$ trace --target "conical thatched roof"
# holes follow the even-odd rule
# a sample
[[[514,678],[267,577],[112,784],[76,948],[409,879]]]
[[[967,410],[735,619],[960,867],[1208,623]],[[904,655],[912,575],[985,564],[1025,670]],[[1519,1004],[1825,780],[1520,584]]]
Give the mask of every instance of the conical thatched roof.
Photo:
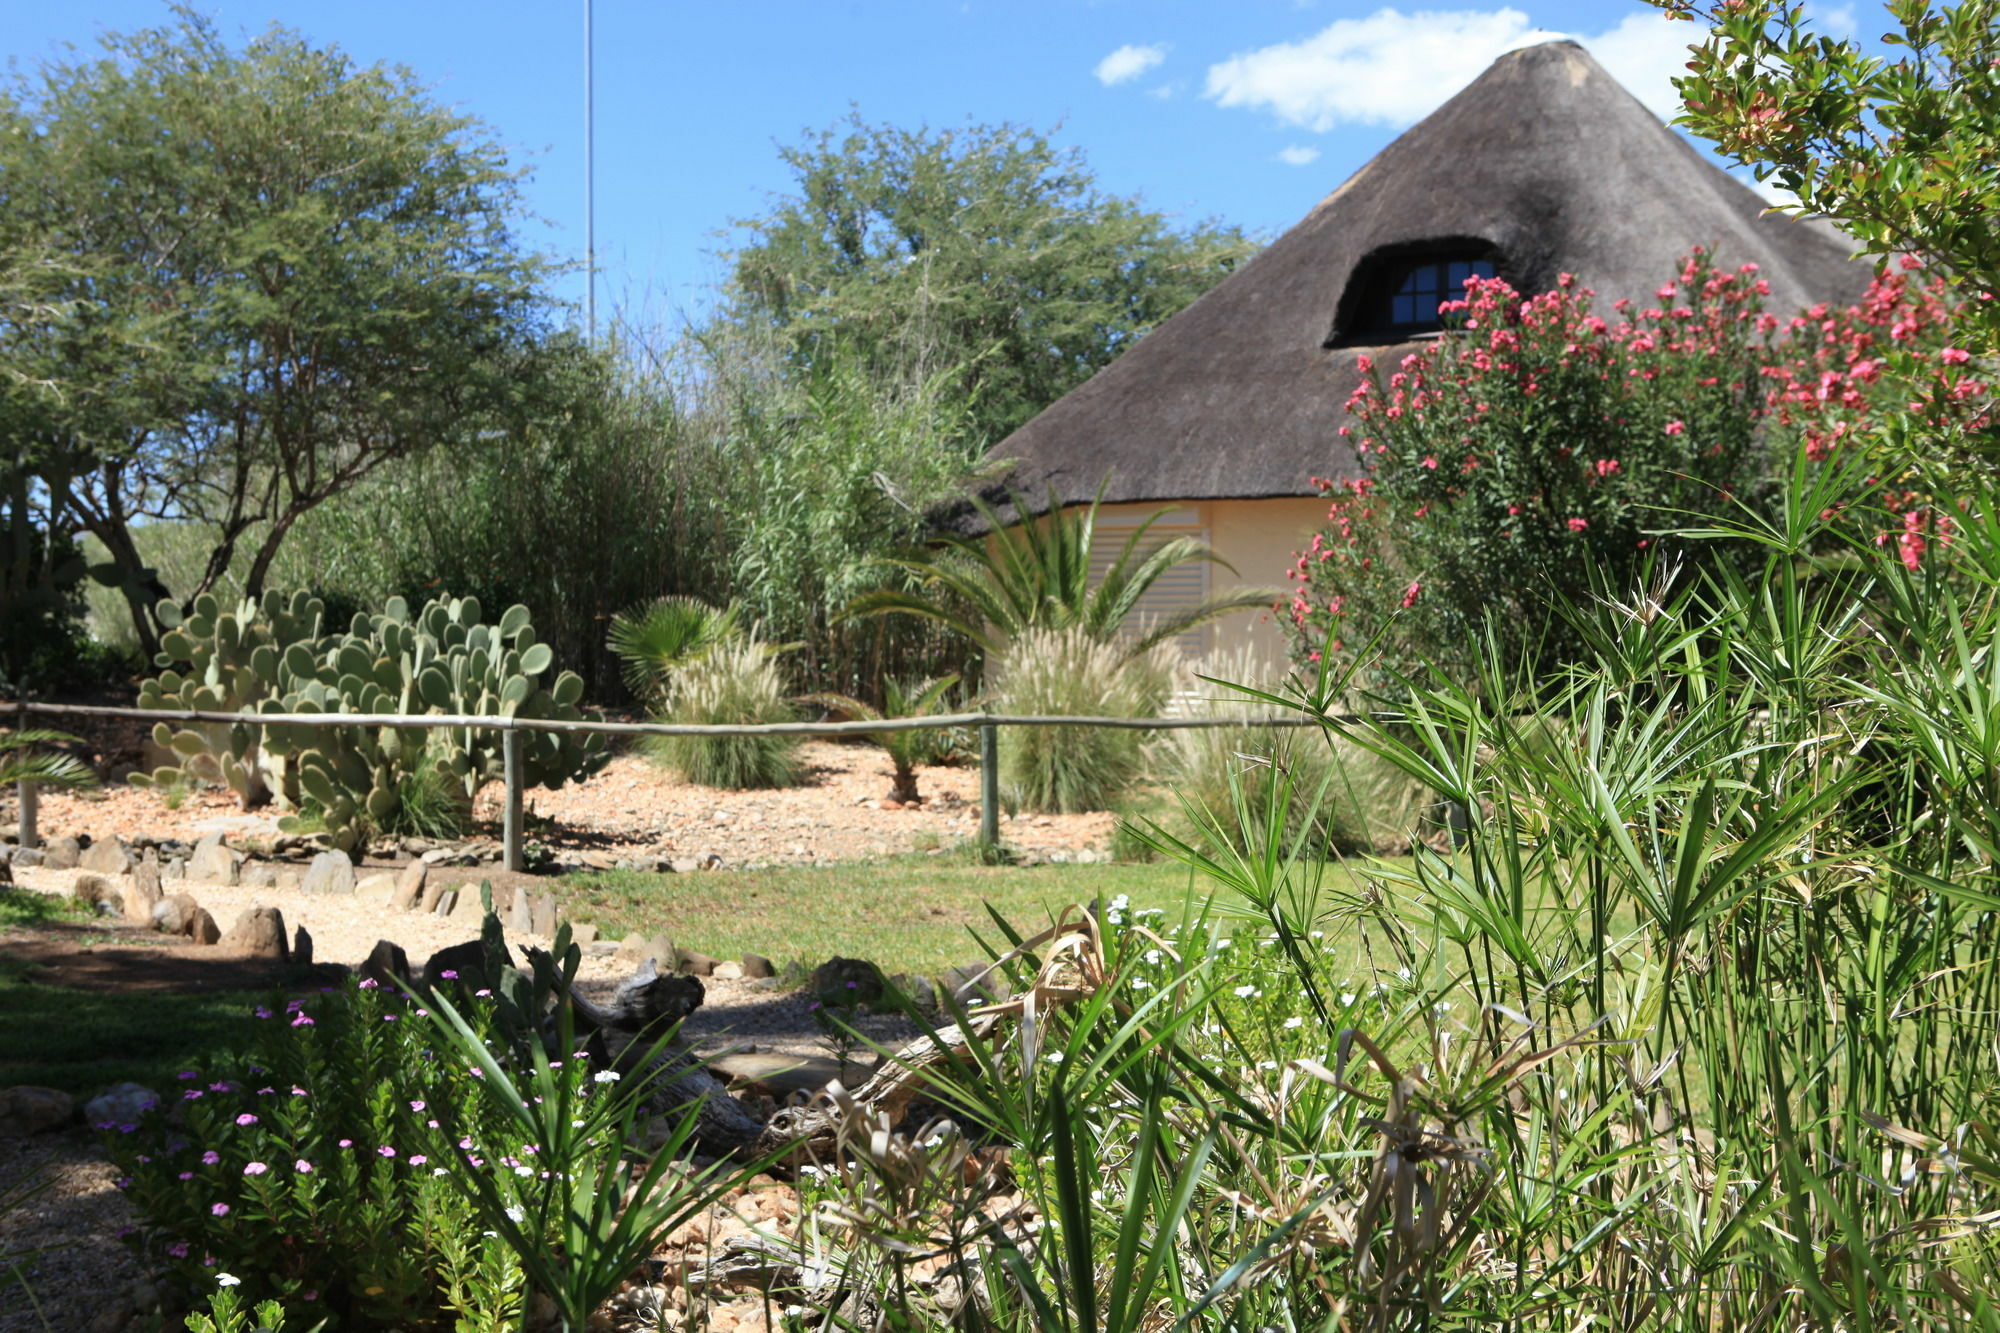
[[[1354,469],[1335,435],[1358,377],[1356,356],[1383,350],[1333,336],[1349,279],[1387,249],[1454,238],[1488,244],[1500,256],[1500,272],[1523,291],[1547,290],[1560,272],[1573,272],[1606,309],[1615,297],[1647,298],[1693,245],[1707,246],[1726,267],[1755,261],[1772,289],[1766,308],[1785,314],[1820,300],[1845,301],[1860,295],[1871,269],[1848,258],[1853,246],[1823,223],[1763,215],[1766,204],[1755,192],[1704,159],[1572,42],[1553,42],[1508,53],[1448,103],[1396,140],[1247,265],[996,446],[991,456],[1018,462],[1008,482],[1041,504],[1051,483],[1064,503],[1086,502],[1109,472],[1108,502],[1153,502],[1310,495],[1309,475],[1337,476]]]

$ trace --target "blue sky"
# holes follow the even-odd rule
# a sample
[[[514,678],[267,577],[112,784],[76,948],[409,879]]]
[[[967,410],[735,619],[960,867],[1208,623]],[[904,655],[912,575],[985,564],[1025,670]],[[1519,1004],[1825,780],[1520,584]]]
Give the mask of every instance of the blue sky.
[[[904,125],[1010,121],[1057,132],[1057,141],[1082,148],[1107,188],[1187,219],[1215,217],[1270,235],[1291,224],[1399,132],[1452,94],[1503,50],[1553,34],[1574,35],[1647,104],[1666,115],[1693,25],[1668,23],[1637,0],[1548,0],[1485,8],[1284,0],[1176,4],[1166,0],[965,0],[762,0],[754,4],[595,0],[599,308],[620,305],[656,321],[696,308],[718,275],[730,220],[756,215],[789,183],[775,151],[857,108],[866,119]],[[554,253],[580,258],[583,244],[583,0],[210,0],[202,6],[231,38],[278,21],[367,62],[395,61],[413,68],[442,100],[484,120],[534,173],[527,197],[546,222],[531,238]],[[169,11],[156,0],[0,0],[0,53],[29,66],[71,42],[88,53],[98,33],[165,23]],[[1872,0],[1819,6],[1820,25],[1843,36],[1882,17]],[[580,277],[562,291],[580,300]]]

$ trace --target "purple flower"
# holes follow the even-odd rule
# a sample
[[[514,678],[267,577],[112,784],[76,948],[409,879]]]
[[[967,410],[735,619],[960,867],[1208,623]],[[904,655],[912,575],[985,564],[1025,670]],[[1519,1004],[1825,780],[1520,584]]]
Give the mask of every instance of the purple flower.
[[[218,1217],[228,1216],[231,1211],[230,1205],[226,1203],[218,1202],[211,1205],[210,1211],[213,1216]]]
[[[213,1082],[208,1085],[208,1090],[214,1092],[226,1092],[231,1090],[229,1084],[225,1082]]]
[[[422,1154],[412,1154],[407,1160],[411,1166],[418,1166],[422,1165],[428,1160],[426,1156]]]
[[[259,1019],[269,1019],[273,1017],[273,1011],[269,1008],[260,1004],[254,1011],[254,1016]]]
[[[363,978],[358,984],[359,989],[366,990],[376,989],[379,983],[374,978]]]
[[[386,1023],[391,1023],[399,1021],[399,1015],[392,1013],[382,1015],[382,1021]]]
[[[273,1095],[276,1089],[269,1087],[265,1087],[257,1090],[257,1095],[264,1096]]]
[[[301,1010],[296,1015],[290,1025],[295,1028],[311,1026],[315,1025],[315,1021]]]
[[[243,1174],[247,1176],[253,1176],[265,1174],[269,1171],[268,1165],[260,1161],[252,1161],[247,1163],[243,1169]]]
[[[184,1171],[177,1174],[180,1181],[188,1181],[192,1179],[193,1175],[192,1171]]]
[[[178,1080],[187,1081],[199,1078],[197,1071],[185,1070],[179,1072],[176,1076]]]
[[[187,1258],[189,1248],[186,1242],[177,1241],[167,1246],[167,1253],[173,1258]]]
[[[307,1090],[302,1087],[294,1086],[291,1090],[291,1095],[295,1097],[304,1097],[308,1095]]]
[[[184,1100],[196,1100],[201,1098],[205,1095],[200,1089],[190,1089],[183,1092]]]
[[[313,1165],[307,1160],[302,1158],[295,1161],[294,1167],[297,1172],[304,1174],[309,1174],[314,1170]]]
[[[443,969],[440,973],[441,979],[452,980],[457,980],[459,975],[457,971],[453,969]]]
[[[414,1112],[422,1112],[425,1108],[425,1102],[419,1099],[409,1101],[409,1108]]]
[[[338,1146],[343,1149],[351,1147],[353,1143],[352,1139],[344,1138],[339,1140]]]
[[[235,1119],[235,1123],[239,1126],[248,1126],[257,1123],[258,1117],[251,1113],[246,1112],[238,1115]]]
[[[492,993],[490,989],[483,988],[475,991],[475,996],[483,998],[490,997]]]
[[[378,1147],[377,1151],[379,1155],[385,1158],[394,1158],[396,1155],[396,1151],[392,1146],[385,1145]]]
[[[220,1159],[219,1153],[213,1150],[209,1150],[204,1152],[201,1159],[204,1165],[215,1165],[219,1163]]]

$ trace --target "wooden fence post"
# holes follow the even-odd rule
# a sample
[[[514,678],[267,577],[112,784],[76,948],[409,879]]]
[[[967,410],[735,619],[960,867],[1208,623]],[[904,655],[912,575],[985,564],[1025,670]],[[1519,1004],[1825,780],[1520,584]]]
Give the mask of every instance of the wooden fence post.
[[[32,778],[22,777],[17,784],[18,819],[17,842],[23,848],[34,848],[40,845],[38,830],[38,785]],[[18,731],[30,730],[28,710],[24,703],[16,710],[15,725]],[[23,750],[20,757],[27,758],[27,753]]]
[[[523,843],[523,779],[522,738],[520,730],[510,727],[502,732],[505,788],[503,827],[503,866],[507,871],[520,872],[525,866]]]
[[[980,796],[981,808],[980,841],[988,850],[999,846],[999,792],[997,727],[991,721],[980,724]]]

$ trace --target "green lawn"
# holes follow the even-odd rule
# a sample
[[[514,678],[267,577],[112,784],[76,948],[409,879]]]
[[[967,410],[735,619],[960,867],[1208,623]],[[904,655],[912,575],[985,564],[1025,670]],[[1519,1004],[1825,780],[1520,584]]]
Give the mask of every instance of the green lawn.
[[[830,867],[793,867],[680,875],[621,872],[565,877],[555,891],[573,920],[594,922],[611,939],[635,930],[666,933],[675,944],[723,959],[752,951],[782,962],[815,964],[835,955],[868,958],[891,972],[931,973],[986,958],[970,931],[998,940],[988,907],[1026,934],[1045,926],[1064,906],[1127,895],[1132,909],[1161,909],[1171,920],[1204,909],[1210,886],[1170,863],[991,867],[953,862],[944,857],[909,856]],[[1328,891],[1346,888],[1346,872],[1329,867]]]

